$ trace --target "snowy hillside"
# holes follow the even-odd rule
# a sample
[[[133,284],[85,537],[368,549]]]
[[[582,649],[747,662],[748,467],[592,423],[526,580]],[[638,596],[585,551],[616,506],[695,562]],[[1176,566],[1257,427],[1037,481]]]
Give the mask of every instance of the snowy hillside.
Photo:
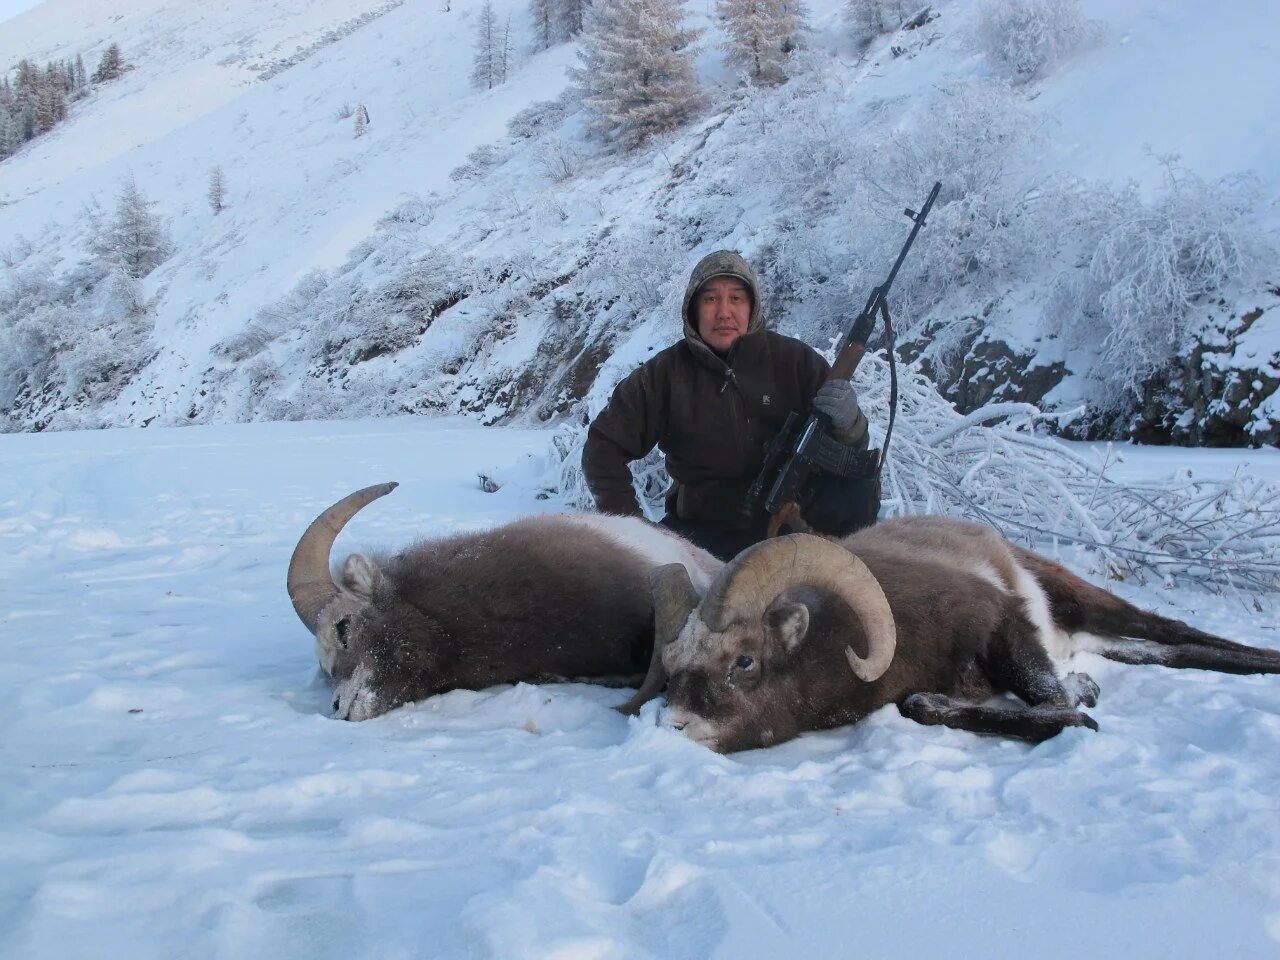
[[[546,433],[404,418],[345,424],[261,424],[0,437],[0,580],[7,633],[0,674],[8,715],[0,755],[0,956],[39,958],[127,957],[434,958],[781,958],[1016,957],[1031,948],[1038,958],[1272,958],[1280,943],[1280,677],[1243,677],[1122,665],[1084,654],[1072,662],[1099,681],[1098,733],[1075,729],[1037,747],[911,724],[887,707],[860,724],[725,758],[656,723],[656,703],[630,722],[609,710],[624,692],[580,685],[518,686],[449,693],[360,724],[329,719],[330,689],[317,676],[313,643],[289,606],[283,575],[296,536],[330,500],[371,482],[400,479],[401,489],[357,517],[336,546],[338,554],[491,523],[550,508],[535,497]],[[1254,612],[1249,597],[1118,585],[1125,597],[1245,642],[1280,648],[1275,617]],[[1277,451],[1129,451],[1126,477],[1151,482],[1190,465],[1198,476],[1227,476],[1238,466],[1280,482]],[[509,479],[498,494],[482,494],[474,478],[480,471]]]
[[[564,96],[573,43],[530,56],[526,3],[498,0],[494,9],[525,40],[509,83],[481,93],[468,83],[479,2],[255,5],[47,0],[0,33],[0,62],[88,53],[116,40],[136,68],[80,105],[70,120],[0,165],[0,328],[10,360],[0,372],[0,397],[14,429],[382,415],[428,410],[544,420],[595,409],[622,372],[678,334],[675,302],[690,263],[717,246],[738,247],[761,268],[778,325],[822,346],[880,278],[904,232],[901,207],[918,204],[935,177],[945,192],[894,297],[908,348],[966,410],[993,398],[1095,407],[1077,426],[1083,432],[1146,430],[1151,439],[1238,444],[1280,441],[1274,242],[1280,219],[1280,9],[1268,0],[1243,0],[1220,9],[1186,0],[1088,0],[1089,40],[1031,80],[1011,74],[982,36],[983,4],[939,3],[923,24],[854,43],[836,0],[810,3],[811,34],[785,86],[745,89],[723,61],[712,4],[687,5],[706,102],[688,126],[628,155],[588,138],[578,103]],[[129,175],[169,225],[174,253],[140,283],[123,282],[86,265],[91,239]],[[225,171],[229,207],[215,217],[204,195],[214,165]],[[342,114],[363,104],[372,123],[362,138]]]

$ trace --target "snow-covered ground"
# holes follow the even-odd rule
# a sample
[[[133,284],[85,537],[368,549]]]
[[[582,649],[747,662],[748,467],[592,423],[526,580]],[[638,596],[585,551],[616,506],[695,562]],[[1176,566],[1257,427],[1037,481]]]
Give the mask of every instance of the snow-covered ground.
[[[1036,748],[908,722],[887,708],[861,724],[747,754],[719,757],[656,724],[656,704],[631,721],[609,710],[624,694],[578,684],[451,693],[358,725],[330,720],[310,641],[284,594],[284,568],[297,535],[323,506],[356,487],[393,478],[403,486],[352,523],[336,550],[386,544],[555,508],[536,496],[548,435],[444,421],[398,419],[336,424],[292,423],[0,436],[0,617],[7,628],[1,670],[7,715],[0,751],[0,955],[8,957],[472,957],[609,958],[938,957],[1276,957],[1280,944],[1280,679],[1179,672],[1078,659],[1102,686],[1097,733],[1073,730]],[[1120,587],[1125,596],[1242,641],[1280,648],[1273,610],[1256,612],[1247,598]],[[1253,473],[1280,478],[1280,455],[1126,449],[1124,470],[1146,480],[1187,466],[1212,476],[1248,460]],[[507,481],[496,495],[479,491],[477,471]]]

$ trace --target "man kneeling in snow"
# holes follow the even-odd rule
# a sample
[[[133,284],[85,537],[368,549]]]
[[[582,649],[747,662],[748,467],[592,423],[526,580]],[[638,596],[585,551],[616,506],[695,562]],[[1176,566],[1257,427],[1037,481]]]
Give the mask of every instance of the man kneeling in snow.
[[[684,338],[644,363],[617,386],[607,406],[591,424],[582,460],[585,478],[601,512],[641,516],[628,464],[660,446],[673,482],[666,494],[666,515],[661,523],[725,560],[765,537],[769,517],[761,510],[754,514],[745,511],[746,493],[762,467],[765,449],[793,411],[807,417],[812,408],[829,416],[834,440],[861,450],[867,447],[867,424],[850,381],[828,379],[830,366],[814,349],[797,340],[766,329],[757,278],[747,262],[733,251],[718,251],[702,259],[693,270],[684,298]],[[879,507],[879,486],[876,478],[820,476],[803,511],[806,520],[818,532],[843,535],[874,523]]]

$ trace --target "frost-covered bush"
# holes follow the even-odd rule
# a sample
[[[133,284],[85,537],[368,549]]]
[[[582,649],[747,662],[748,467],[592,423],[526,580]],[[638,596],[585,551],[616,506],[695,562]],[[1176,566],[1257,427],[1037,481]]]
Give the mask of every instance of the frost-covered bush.
[[[439,199],[433,194],[425,195],[406,195],[390,210],[379,219],[377,224],[380,229],[391,231],[406,229],[415,231],[431,223],[435,216]]]
[[[1247,283],[1263,263],[1274,262],[1275,252],[1253,215],[1260,201],[1252,182],[1236,178],[1206,182],[1178,168],[1173,159],[1165,159],[1164,188],[1153,200],[1146,200],[1135,183],[1116,190],[1101,184],[1078,197],[1075,229],[1084,239],[1084,268],[1061,276],[1044,317],[1048,329],[1061,329],[1073,345],[1095,345],[1101,356],[1091,375],[1097,381],[1103,406],[1114,406],[1180,350],[1186,348],[1195,303],[1235,283]]]
[[[118,267],[105,275],[95,270],[72,270],[60,275],[52,260],[34,255],[9,270],[9,281],[0,291],[0,409],[12,417],[14,405],[21,401],[45,423],[65,415],[68,408],[102,403],[118,396],[132,375],[154,354],[153,317],[134,280]],[[83,421],[74,419],[65,425],[75,426]]]
[[[218,358],[240,362],[258,354],[279,337],[291,329],[301,328],[311,306],[329,284],[329,276],[323,270],[312,270],[307,273],[284,298],[259,310],[244,328],[214,344],[210,351]]]
[[[568,115],[576,108],[570,96],[562,95],[554,100],[538,101],[519,111],[508,121],[507,130],[509,136],[516,140],[522,140],[537,137],[559,128]]]
[[[1280,591],[1280,488],[1241,476],[1222,482],[1175,482],[1163,485],[1132,486],[1110,479],[1111,458],[1078,453],[1038,432],[1047,418],[1028,403],[995,403],[962,417],[916,368],[899,369],[900,400],[894,435],[882,481],[882,517],[938,512],[991,524],[1009,537],[1050,553],[1083,548],[1094,557],[1098,573],[1117,579],[1157,577],[1223,588],[1247,587]],[[580,468],[587,423],[585,416],[564,425],[554,437],[545,487],[569,505],[589,509],[594,505]],[[880,445],[888,418],[889,366],[883,353],[865,356],[855,378],[873,431],[872,444]],[[631,466],[641,506],[652,519],[663,515],[662,496],[669,482],[657,452]]]
[[[131,376],[154,354],[153,319],[133,279],[123,271],[115,271],[107,280],[98,315],[76,325],[74,338],[64,344],[54,356],[56,380],[68,398],[99,404],[119,395]]]
[[[914,0],[845,0],[844,15],[854,42],[860,45],[868,44],[879,35],[897,30],[909,16],[919,11],[925,5]]]
[[[556,183],[564,183],[575,178],[581,171],[584,160],[583,153],[569,142],[564,140],[553,139],[543,144],[537,155],[537,163],[549,179]]]
[[[1055,186],[1014,170],[1014,159],[1040,139],[1040,126],[1017,95],[1005,83],[973,80],[949,85],[932,93],[905,122],[881,138],[864,141],[858,161],[860,186],[868,207],[868,232],[887,257],[904,240],[903,204],[918,207],[935,181],[943,183],[940,195],[897,284],[896,298],[904,331],[910,331],[936,305],[961,290],[971,302],[987,296],[995,287],[1038,262],[1054,240],[1042,213]],[[887,266],[875,266],[862,285]]]
[[[450,173],[450,178],[456,181],[468,181],[481,179],[502,162],[504,158],[498,147],[493,144],[481,144],[472,150],[464,162]]]
[[[976,33],[979,47],[989,60],[1019,83],[1035,81],[1077,52],[1100,41],[1103,36],[1101,26],[1085,17],[1077,0],[987,0],[980,12]]]

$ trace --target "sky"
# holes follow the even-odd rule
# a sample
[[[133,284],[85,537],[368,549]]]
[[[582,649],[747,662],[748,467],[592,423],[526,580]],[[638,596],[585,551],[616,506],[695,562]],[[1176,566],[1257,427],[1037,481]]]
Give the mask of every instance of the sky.
[[[10,19],[27,10],[38,5],[43,0],[0,0],[0,22]]]

